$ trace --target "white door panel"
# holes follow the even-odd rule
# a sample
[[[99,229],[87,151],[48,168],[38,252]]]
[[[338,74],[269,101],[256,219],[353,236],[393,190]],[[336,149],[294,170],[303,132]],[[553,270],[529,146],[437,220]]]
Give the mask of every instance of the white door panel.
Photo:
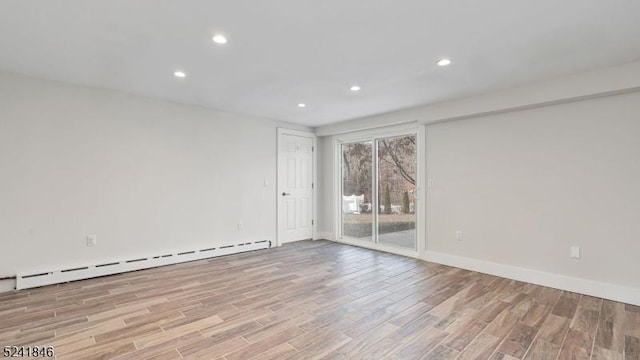
[[[294,189],[297,187],[297,179],[298,181],[297,174],[296,170],[297,166],[297,160],[294,158],[288,158],[287,161],[287,187],[289,190]]]
[[[312,238],[313,194],[312,180],[313,176],[313,136],[301,136],[283,133],[279,136],[278,151],[278,196],[279,200],[278,229],[278,240],[282,243]]]
[[[286,215],[287,213],[286,220],[286,230],[290,231],[292,230],[296,230],[297,226],[296,225],[296,201],[293,199],[286,199],[282,200],[284,201],[286,209]]]
[[[308,198],[301,198],[299,199],[300,207],[300,228],[308,228],[311,226],[310,221],[310,217],[309,208],[310,202]]]

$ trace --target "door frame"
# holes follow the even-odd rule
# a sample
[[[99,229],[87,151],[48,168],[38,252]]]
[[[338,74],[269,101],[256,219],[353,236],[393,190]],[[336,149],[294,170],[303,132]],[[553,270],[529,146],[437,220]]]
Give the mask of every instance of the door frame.
[[[278,127],[277,132],[276,157],[276,232],[275,247],[282,246],[280,239],[279,217],[281,208],[281,199],[280,195],[282,192],[279,174],[281,165],[279,160],[281,147],[283,143],[282,138],[285,135],[291,135],[310,138],[312,139],[312,212],[312,239],[317,240],[317,154],[317,138],[315,133],[311,132]]]
[[[425,126],[413,124],[404,125],[360,131],[339,135],[334,138],[334,195],[334,237],[337,242],[417,258],[423,258],[426,251],[426,188],[426,133]],[[375,160],[375,139],[380,138],[399,136],[403,135],[416,135],[417,143],[416,158],[417,173],[416,190],[418,203],[416,209],[416,250],[406,249],[392,246],[377,242],[362,241],[354,238],[342,237],[342,205],[340,199],[342,195],[342,161],[341,148],[342,144],[363,141],[373,141],[372,155]],[[377,168],[378,164],[372,161],[373,166]],[[377,185],[376,178],[372,187]],[[373,172],[377,174],[377,169]]]

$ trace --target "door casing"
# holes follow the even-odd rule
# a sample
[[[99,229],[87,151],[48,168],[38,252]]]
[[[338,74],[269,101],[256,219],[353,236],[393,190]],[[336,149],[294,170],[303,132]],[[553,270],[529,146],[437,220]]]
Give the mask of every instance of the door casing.
[[[283,139],[283,135],[290,135],[311,138],[312,140],[312,206],[311,204],[312,236],[313,240],[317,239],[317,153],[317,138],[315,134],[311,132],[282,128],[277,128],[277,138],[276,159],[277,163],[276,170],[276,211],[276,237],[275,246],[281,246],[283,243],[281,237],[282,230],[280,228],[280,213],[282,204],[281,199],[281,195],[283,191],[281,181],[285,181],[280,176],[280,172],[282,164],[280,162],[280,154],[281,148],[284,144]]]

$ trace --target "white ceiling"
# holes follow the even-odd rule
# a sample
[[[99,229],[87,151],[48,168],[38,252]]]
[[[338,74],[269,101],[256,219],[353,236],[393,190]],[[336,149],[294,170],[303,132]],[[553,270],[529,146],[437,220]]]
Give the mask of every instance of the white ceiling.
[[[1,0],[0,5],[0,69],[68,82],[112,89],[236,112],[256,115],[314,126],[430,103],[457,98],[525,83],[640,60],[640,0],[462,0],[454,1],[400,0],[85,0]],[[224,46],[214,44],[210,37],[219,31],[230,39]],[[454,64],[440,69],[434,62],[448,56]],[[179,80],[172,75],[177,68],[187,73],[187,78]],[[348,91],[353,83],[363,87],[359,94]],[[303,110],[297,107],[299,101],[308,104]]]

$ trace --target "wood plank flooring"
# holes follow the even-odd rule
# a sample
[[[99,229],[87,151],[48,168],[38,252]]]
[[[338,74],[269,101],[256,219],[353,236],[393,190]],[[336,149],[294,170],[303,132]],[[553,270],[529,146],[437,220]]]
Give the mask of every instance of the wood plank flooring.
[[[0,346],[53,345],[58,359],[223,359],[227,360],[268,359],[551,359],[609,359],[640,360],[640,307],[610,301],[425,262],[394,255],[323,241],[288,244],[280,248],[218,258],[13,293],[0,294]]]

